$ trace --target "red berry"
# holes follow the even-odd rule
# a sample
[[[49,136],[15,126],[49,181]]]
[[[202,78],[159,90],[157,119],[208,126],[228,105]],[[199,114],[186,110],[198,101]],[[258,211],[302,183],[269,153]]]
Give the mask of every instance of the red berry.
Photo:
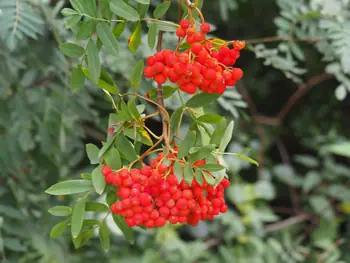
[[[190,22],[188,20],[184,19],[180,21],[180,26],[184,29],[185,29],[189,28],[190,24]]]
[[[162,206],[161,208],[160,206],[159,213],[160,215],[164,217],[167,217],[170,213],[170,211],[168,207]]]
[[[160,164],[159,164],[158,168],[158,172],[161,174],[165,174],[166,173],[168,168],[167,165],[166,165],[162,163]]]
[[[151,175],[151,168],[148,166],[144,166],[141,170],[141,174],[142,174],[148,177]]]
[[[101,171],[103,172],[101,173],[105,176],[106,176],[112,172],[111,168],[108,166],[104,166]]]
[[[181,198],[177,200],[176,207],[180,209],[186,209],[188,207],[188,203],[187,199],[183,198]]]
[[[234,80],[238,80],[242,78],[243,76],[243,71],[239,68],[233,68],[232,71],[232,77]]]
[[[205,37],[203,33],[201,32],[196,32],[193,36],[195,42],[200,42],[206,39],[205,38]]]
[[[197,43],[193,43],[191,46],[191,51],[196,54],[199,54],[202,50],[202,46],[201,44],[196,42]]]
[[[151,56],[146,59],[146,63],[148,66],[152,66],[155,62],[155,58],[152,56]]]
[[[200,27],[200,30],[205,34],[209,32],[210,30],[210,25],[207,23],[202,23]]]
[[[168,219],[171,224],[177,224],[179,220],[178,216],[173,216],[175,215],[171,216],[170,215],[169,219]]]
[[[158,83],[159,84],[164,84],[166,82],[166,78],[163,74],[159,74],[154,77],[154,81]]]
[[[221,205],[220,212],[223,213],[227,212],[228,208],[227,205],[223,205],[222,207]]]
[[[179,27],[176,31],[176,35],[180,38],[182,38],[186,36],[186,32],[183,28]]]
[[[194,84],[190,83],[186,83],[186,84],[180,86],[180,89],[185,92],[190,94],[194,94],[196,91],[196,86]]]
[[[156,219],[159,217],[159,211],[155,210],[153,210],[150,215],[151,218],[155,220]]]
[[[184,190],[182,194],[184,198],[189,200],[190,199],[193,197],[192,191],[190,190]]]
[[[135,226],[135,222],[134,222],[133,218],[127,218],[126,221],[125,221],[128,226],[131,227]]]
[[[204,74],[204,78],[210,81],[211,80],[217,79],[216,78],[216,74],[215,70],[211,69],[207,69]]]
[[[154,71],[157,75],[157,73],[162,73],[164,69],[164,64],[160,62],[156,62],[153,66]]]
[[[144,224],[146,228],[152,228],[156,225],[155,224],[154,220],[149,220],[144,223]]]
[[[161,227],[165,225],[166,223],[166,219],[163,217],[158,217],[155,222],[155,224],[157,227]]]
[[[131,193],[130,189],[128,188],[122,188],[118,191],[118,195],[122,198],[125,199],[129,197]]]

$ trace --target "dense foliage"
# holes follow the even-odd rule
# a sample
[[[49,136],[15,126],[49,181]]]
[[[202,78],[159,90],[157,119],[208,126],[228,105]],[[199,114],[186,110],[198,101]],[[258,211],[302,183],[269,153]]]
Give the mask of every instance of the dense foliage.
[[[195,228],[187,226],[169,226],[156,230],[135,229],[133,233],[134,245],[130,245],[106,211],[105,206],[94,206],[93,202],[105,203],[105,196],[92,195],[86,214],[84,224],[86,235],[72,239],[68,230],[56,240],[49,237],[63,233],[69,222],[50,215],[70,215],[70,207],[76,206],[76,196],[49,196],[43,191],[57,182],[74,179],[90,179],[89,174],[96,166],[94,144],[103,149],[100,141],[107,141],[110,124],[111,100],[103,91],[124,93],[137,88],[140,95],[155,94],[152,82],[143,78],[136,78],[140,61],[155,53],[154,26],[146,23],[147,18],[162,17],[161,1],[133,0],[66,1],[32,0],[1,0],[0,5],[0,134],[0,166],[0,257],[3,262],[259,262],[293,262],[338,263],[350,261],[349,233],[350,195],[349,184],[350,130],[347,122],[349,81],[349,15],[350,7],[348,1],[318,0],[267,0],[240,0],[197,1],[206,19],[214,29],[209,35],[228,41],[246,39],[247,46],[237,64],[246,73],[235,88],[229,88],[215,103],[196,111],[196,117],[208,113],[214,113],[234,120],[233,136],[227,150],[236,155],[220,157],[220,161],[227,169],[231,184],[225,193],[229,211],[210,222],[202,222]],[[100,62],[104,71],[104,82],[98,82],[98,73],[88,73],[93,66],[89,63],[85,84],[83,89],[80,81],[71,81],[71,71],[79,72],[79,60],[63,55],[78,56],[80,49],[64,49],[65,42],[76,42],[86,49],[90,35],[96,31],[100,40],[97,44],[99,57],[89,58]],[[166,16],[167,24],[157,23],[156,30],[164,30],[163,47],[174,49],[177,43],[176,31],[180,10],[186,10],[186,1],[181,1],[183,9],[178,9],[178,1],[172,1]],[[144,21],[140,23],[133,12],[127,14],[129,23],[112,22],[114,41],[110,46],[94,23],[120,19],[120,6],[127,6],[126,2]],[[164,87],[166,107],[172,115],[183,103],[171,87]],[[145,122],[157,137],[162,133],[162,124],[154,118]],[[192,118],[185,115],[179,137],[185,137]],[[145,102],[144,114],[148,115],[156,112],[156,107]],[[260,168],[248,163],[243,155],[248,155],[258,160]],[[81,2],[98,8],[81,11]],[[105,222],[99,234],[95,226]],[[136,139],[132,129],[128,137]],[[185,93],[183,100],[187,101],[191,97]],[[139,137],[147,145],[147,137]],[[129,97],[128,105],[136,101]]]

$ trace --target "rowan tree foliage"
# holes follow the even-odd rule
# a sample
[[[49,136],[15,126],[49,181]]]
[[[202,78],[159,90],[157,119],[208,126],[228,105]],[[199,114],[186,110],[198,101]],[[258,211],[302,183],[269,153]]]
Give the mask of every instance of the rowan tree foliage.
[[[0,96],[1,102],[0,247],[0,255],[3,262],[208,262],[291,262],[340,263],[349,261],[349,159],[350,155],[349,128],[347,124],[349,77],[348,41],[349,1],[311,0],[286,1],[230,0],[211,1],[89,0],[52,1],[44,0],[2,0],[0,4]]]

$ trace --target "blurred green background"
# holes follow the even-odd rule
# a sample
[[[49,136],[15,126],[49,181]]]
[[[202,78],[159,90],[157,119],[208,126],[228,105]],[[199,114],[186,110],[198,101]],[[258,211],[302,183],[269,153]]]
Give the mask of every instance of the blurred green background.
[[[68,231],[58,239],[49,239],[50,229],[61,220],[48,214],[47,209],[56,205],[68,205],[74,199],[49,196],[43,192],[51,185],[61,180],[79,178],[80,174],[91,169],[85,151],[85,144],[105,141],[109,114],[113,109],[101,90],[86,80],[85,89],[74,93],[69,86],[70,68],[75,62],[65,57],[58,49],[58,43],[76,40],[72,31],[65,28],[66,19],[59,12],[65,7],[70,7],[69,0],[0,0],[0,262],[27,262],[58,263],[91,262],[194,263],[198,262],[263,263],[343,263],[350,262],[350,166],[349,117],[350,103],[347,94],[350,90],[350,8],[348,0],[230,0],[204,1],[203,14],[213,27],[212,36],[228,40],[245,39],[248,44],[237,64],[246,74],[236,88],[230,88],[218,101],[215,112],[235,120],[234,136],[229,148],[229,152],[243,152],[260,161],[260,169],[229,156],[223,160],[230,169],[231,186],[226,195],[231,210],[212,222],[201,222],[198,227],[168,227],[158,230],[138,231],[135,246],[128,244],[117,227],[108,219],[112,244],[108,255],[100,246],[98,236],[94,236],[84,248],[74,249]],[[147,29],[143,34],[141,48],[133,55],[127,47],[132,28],[131,23],[120,36],[120,58],[112,57],[102,50],[101,59],[103,68],[110,73],[122,91],[128,90],[131,71],[137,60],[148,56],[155,52],[147,46]],[[165,47],[175,47],[177,39],[173,34],[165,32]],[[178,15],[176,1],[173,2],[167,19],[178,22]],[[176,98],[166,100],[166,107],[172,111],[181,104]],[[149,126],[156,134],[162,131],[158,119],[149,122]],[[143,79],[141,93],[146,94],[153,84]],[[149,13],[161,2],[152,0]],[[89,218],[101,218],[105,215],[90,213]],[[109,0],[98,0],[99,5],[108,4]]]

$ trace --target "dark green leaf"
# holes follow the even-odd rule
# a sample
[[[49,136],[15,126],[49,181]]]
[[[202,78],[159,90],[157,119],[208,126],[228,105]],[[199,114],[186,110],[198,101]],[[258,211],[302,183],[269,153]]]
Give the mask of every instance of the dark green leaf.
[[[68,8],[65,8],[61,10],[61,14],[64,16],[71,16],[78,15],[80,14],[76,11],[72,9]]]
[[[231,141],[233,133],[234,123],[235,122],[231,121],[228,126],[226,130],[225,131],[224,135],[221,140],[220,144],[219,149],[220,152],[224,152],[226,148]]]
[[[82,17],[81,15],[75,15],[71,16],[66,20],[64,25],[66,29],[70,29],[77,25],[80,21]]]
[[[68,181],[60,182],[52,186],[45,191],[47,194],[56,195],[67,195],[85,192],[91,190],[93,186],[91,181],[89,180],[70,180]]]
[[[99,23],[96,28],[97,33],[99,38],[102,42],[104,46],[105,46],[107,50],[111,55],[118,56],[119,54],[119,44],[112,32],[110,26],[105,23]]]
[[[217,100],[220,96],[219,94],[211,94],[204,92],[194,95],[194,96],[186,102],[186,106],[191,108],[195,108],[202,107],[205,105],[207,105]]]
[[[210,174],[204,171],[202,171],[202,173],[205,179],[209,185],[214,186],[216,182],[215,183],[215,178]]]
[[[151,49],[153,49],[155,47],[157,32],[157,27],[155,23],[151,23],[149,27],[148,36],[148,44]]]
[[[77,11],[82,14],[85,14],[92,17],[97,17],[96,3],[95,0],[70,0],[70,2],[73,8]]]
[[[214,172],[219,171],[227,168],[225,168],[225,167],[219,164],[205,164],[201,166],[200,165],[200,169],[204,171]]]
[[[47,211],[52,215],[57,216],[68,216],[72,213],[72,209],[70,207],[64,206],[56,206],[51,208]]]
[[[178,87],[170,86],[166,85],[162,87],[163,91],[163,98],[166,99],[171,97],[178,89]],[[157,95],[156,88],[154,88],[148,93],[151,100],[157,101]]]
[[[72,57],[81,57],[84,53],[84,48],[76,44],[72,43],[62,43],[64,44],[60,44],[59,49],[60,47],[61,52],[67,56]]]
[[[154,18],[158,18],[157,19],[162,17],[168,10],[171,4],[171,1],[166,1],[161,4],[157,5],[157,6],[153,13]]]
[[[130,141],[123,135],[119,135],[117,138],[117,140],[116,144],[117,148],[121,154],[121,155],[125,157],[125,159],[131,162],[137,159],[138,157],[134,148]]]
[[[184,140],[181,144],[179,148],[178,154],[178,158],[182,158],[186,156],[189,152],[189,151],[193,146],[196,140],[196,133],[190,130],[189,130],[186,136],[185,136]]]
[[[97,83],[94,81],[92,77],[87,68],[82,68],[83,71],[86,77],[87,77],[92,81],[99,87],[113,94],[118,94],[119,92],[117,87],[113,81],[110,77],[105,71],[101,69],[101,74],[99,79]]]
[[[117,201],[117,197],[114,189],[111,191],[107,192],[106,199],[107,204],[110,206],[116,202]]]
[[[183,180],[184,174],[183,176],[184,172],[184,167],[180,164],[178,160],[176,160],[174,166],[174,173],[177,177],[178,178],[178,182],[180,182]]]
[[[3,214],[8,217],[12,219],[23,220],[24,218],[23,214],[19,211],[21,210],[15,209],[15,208],[11,206],[5,205],[0,204],[0,214]]]
[[[92,179],[93,185],[95,189],[96,193],[97,193],[100,195],[102,194],[106,185],[104,176],[103,175],[101,171],[101,170],[103,166],[101,165],[97,167],[92,171]]]
[[[87,47],[87,54],[88,66],[88,70],[94,83],[98,83],[100,78],[101,72],[101,68],[99,56],[97,47],[94,41],[90,40]]]
[[[227,123],[225,118],[223,118],[218,124],[211,138],[210,143],[210,144],[214,144],[218,146],[219,146],[224,135],[227,127]]]
[[[64,220],[66,221],[63,221],[57,224],[51,229],[50,236],[52,238],[57,238],[61,236],[64,232],[65,230],[68,226],[69,220]]]
[[[100,225],[100,221],[91,219],[86,219],[88,220],[84,220],[83,223],[83,227],[87,227],[92,226]]]
[[[138,61],[134,67],[132,71],[131,80],[131,86],[132,86],[134,91],[137,91],[140,85],[142,79],[144,67],[144,63],[143,59],[139,61]]]
[[[146,14],[148,14],[148,9],[149,11],[150,4],[144,4],[138,3],[136,7],[141,19],[144,18],[145,18]]]
[[[107,151],[114,143],[116,139],[116,134],[112,137],[108,137],[106,144],[105,142],[104,144],[100,151],[99,156],[99,158],[102,158]]]
[[[120,154],[118,150],[114,147],[110,147],[106,152],[104,155],[104,159],[107,165],[113,169],[115,170],[119,170],[122,166]]]
[[[113,34],[116,38],[120,36],[123,32],[125,28],[125,23],[118,23],[113,30]]]
[[[76,238],[73,238],[73,243],[75,248],[77,249],[85,245],[90,239],[94,234],[94,228],[86,230],[85,230],[80,233]]]
[[[85,211],[90,212],[90,211],[93,212],[100,212],[100,213],[109,211],[109,209],[105,204],[96,202],[86,202],[85,209]]]
[[[125,237],[128,241],[130,244],[134,244],[135,240],[134,233],[132,229],[127,225],[124,218],[119,215],[115,214],[113,214],[113,219],[114,221],[123,233]]]
[[[171,131],[170,136],[172,139],[173,137],[177,132],[181,121],[184,109],[183,107],[180,107],[172,114],[170,122],[171,123],[170,127]]]
[[[138,22],[134,27],[131,35],[128,41],[128,46],[131,51],[134,52],[136,51],[141,43],[141,22]]]
[[[70,82],[71,87],[73,90],[74,91],[78,91],[84,87],[85,80],[85,76],[83,71],[82,70],[80,66],[76,67],[75,66],[72,70]]]
[[[94,29],[95,22],[92,20],[88,20],[80,25],[80,28],[76,35],[76,40],[79,41],[88,39],[91,35]]]
[[[219,123],[222,119],[223,117],[219,115],[215,114],[205,114],[207,115],[203,115],[198,118],[197,121],[205,123],[214,124],[215,124]]]
[[[195,161],[204,159],[208,157],[213,151],[216,145],[210,144],[199,148],[199,150],[195,152],[190,154],[190,161],[194,162]]]
[[[190,185],[191,185],[192,182],[194,177],[194,172],[190,163],[186,163],[184,167],[184,178],[186,183]]]
[[[98,147],[93,144],[87,144],[86,147],[86,151],[91,164],[97,164],[99,163],[99,159],[98,155],[100,150]]]
[[[141,116],[136,106],[136,99],[134,96],[133,98],[129,100],[127,105],[128,107],[129,112],[135,120],[139,121],[141,120]]]
[[[132,21],[136,21],[140,19],[139,13],[134,8],[127,4],[122,0],[111,0],[110,5],[111,11],[120,17],[124,18],[127,20]]]
[[[24,252],[28,249],[23,245],[22,245],[19,239],[15,238],[4,238],[4,244],[7,249],[18,252]]]
[[[73,238],[76,238],[79,234],[82,228],[85,212],[85,199],[81,198],[82,199],[78,200],[76,204],[73,208],[72,218],[71,227],[71,231]]]
[[[105,224],[106,223],[102,223],[99,230],[99,234],[100,242],[105,252],[109,252],[108,251],[110,247],[110,240],[109,231]]]

